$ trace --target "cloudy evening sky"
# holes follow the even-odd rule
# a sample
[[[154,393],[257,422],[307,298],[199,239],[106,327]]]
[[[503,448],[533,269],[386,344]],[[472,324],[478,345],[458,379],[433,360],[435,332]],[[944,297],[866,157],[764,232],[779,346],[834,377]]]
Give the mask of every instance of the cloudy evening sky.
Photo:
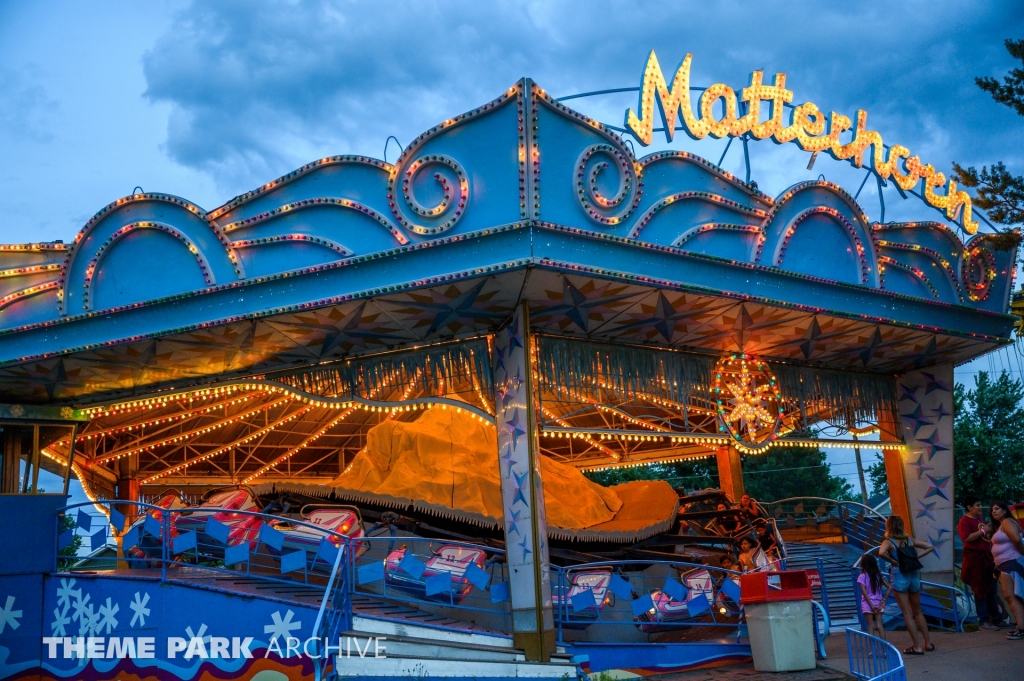
[[[1003,39],[1024,37],[1024,5],[1018,1],[965,2],[605,2],[245,2],[4,2],[0,11],[0,243],[71,239],[92,214],[137,187],[183,196],[208,209],[315,158],[348,152],[381,157],[389,134],[404,143],[435,123],[492,99],[521,76],[532,77],[555,96],[637,85],[648,51],[655,48],[666,71],[692,51],[695,86],[724,82],[739,90],[753,69],[787,73],[795,103],[809,101],[852,117],[858,107],[869,111],[869,126],[948,173],[951,161],[979,165],[1003,160],[1015,174],[1024,173],[1024,120],[974,86],[974,75],[1001,76],[1016,65],[1003,48]],[[750,146],[752,176],[767,193],[777,194],[794,182],[821,174],[856,193],[864,172],[824,157],[807,171],[807,156],[795,147],[762,142]],[[626,108],[637,104],[635,93],[572,101],[572,107],[619,126]],[[886,189],[887,219],[939,219],[939,213]],[[679,134],[674,144],[717,162],[726,142],[710,139],[696,144]],[[877,189],[869,182],[859,197],[872,220],[880,217]],[[722,165],[743,176],[743,155],[736,143]]]

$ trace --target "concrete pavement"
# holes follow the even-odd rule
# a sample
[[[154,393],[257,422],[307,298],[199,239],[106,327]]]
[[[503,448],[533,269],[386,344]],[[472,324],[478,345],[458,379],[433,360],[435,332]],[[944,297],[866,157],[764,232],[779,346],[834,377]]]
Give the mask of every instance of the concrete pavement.
[[[1024,677],[1024,640],[1010,641],[1005,638],[1006,631],[994,632],[979,631],[971,633],[932,632],[932,641],[937,651],[920,656],[904,656],[908,681],[1021,681]],[[827,659],[823,663],[842,672],[849,672],[845,633],[835,633],[826,640]],[[910,645],[909,635],[905,632],[887,632],[887,640],[901,650]]]

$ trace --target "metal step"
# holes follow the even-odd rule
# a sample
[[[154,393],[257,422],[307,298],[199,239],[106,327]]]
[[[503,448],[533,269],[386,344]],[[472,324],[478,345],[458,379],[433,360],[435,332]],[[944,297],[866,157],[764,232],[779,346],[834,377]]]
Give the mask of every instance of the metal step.
[[[408,658],[428,658],[435,659],[454,658],[466,660],[478,660],[500,662],[525,662],[525,654],[521,651],[510,647],[465,643],[454,641],[438,641],[436,637],[427,639],[399,636],[388,636],[384,644],[388,658],[394,656]],[[343,636],[358,636],[366,635],[359,632],[347,632]]]
[[[338,661],[337,679],[375,679],[384,677],[469,679],[494,678],[510,678],[549,679],[553,681],[576,677],[576,666],[564,658],[545,663],[519,661],[509,662],[430,657],[407,657],[389,654],[384,658],[364,657],[344,657]]]
[[[413,621],[355,614],[353,618],[352,628],[357,635],[365,635],[415,639],[420,639],[429,641],[473,644],[499,648],[512,649],[512,638],[504,635],[436,626]]]

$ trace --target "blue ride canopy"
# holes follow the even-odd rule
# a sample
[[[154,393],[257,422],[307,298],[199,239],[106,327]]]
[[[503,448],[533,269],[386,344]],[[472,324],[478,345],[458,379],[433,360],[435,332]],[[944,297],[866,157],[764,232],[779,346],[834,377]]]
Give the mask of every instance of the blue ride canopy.
[[[487,335],[507,321],[518,302],[528,300],[534,332],[719,354],[742,351],[776,362],[886,374],[947,362],[964,362],[1008,341],[1014,318],[1007,314],[1015,252],[995,250],[991,235],[979,234],[966,243],[940,222],[873,224],[846,191],[826,181],[801,182],[774,199],[705,160],[682,151],[658,152],[637,160],[616,133],[553,100],[533,82],[524,78],[491,102],[430,129],[408,145],[394,165],[358,155],[321,158],[208,212],[181,198],[148,192],[119,199],[95,214],[70,245],[50,243],[0,247],[0,401],[86,403],[166,387],[248,376],[425,343]]]

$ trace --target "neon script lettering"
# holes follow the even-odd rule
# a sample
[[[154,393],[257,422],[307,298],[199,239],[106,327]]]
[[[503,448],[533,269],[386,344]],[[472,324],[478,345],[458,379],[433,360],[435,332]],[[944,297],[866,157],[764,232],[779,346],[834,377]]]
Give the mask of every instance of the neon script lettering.
[[[639,100],[639,116],[631,109],[627,110],[625,124],[643,146],[648,146],[653,140],[655,103],[659,106],[667,140],[672,141],[680,113],[684,130],[693,138],[739,136],[749,133],[755,139],[772,139],[779,143],[794,142],[808,152],[826,152],[838,160],[847,160],[860,169],[866,161],[878,176],[886,180],[892,178],[901,189],[908,192],[924,180],[924,196],[927,203],[945,212],[948,219],[956,221],[962,215],[962,226],[969,235],[977,232],[979,222],[972,220],[972,204],[969,194],[957,188],[956,182],[935,169],[931,164],[924,164],[904,146],[894,145],[885,150],[881,134],[866,127],[867,113],[858,109],[855,121],[833,111],[827,117],[812,101],[793,107],[788,123],[784,119],[784,105],[792,103],[794,93],[786,88],[786,73],[776,73],[772,84],[765,84],[763,71],[752,71],[749,86],[742,89],[739,101],[747,105],[742,116],[735,91],[725,84],[713,84],[700,95],[696,115],[690,95],[690,77],[692,54],[687,54],[676,71],[671,86],[667,82],[653,49],[645,66]],[[845,131],[851,131],[851,140],[844,144],[840,138]],[[716,106],[720,100],[721,118],[715,118]],[[945,195],[935,193],[935,189],[945,186]],[[762,104],[768,105],[766,115],[762,115]]]

